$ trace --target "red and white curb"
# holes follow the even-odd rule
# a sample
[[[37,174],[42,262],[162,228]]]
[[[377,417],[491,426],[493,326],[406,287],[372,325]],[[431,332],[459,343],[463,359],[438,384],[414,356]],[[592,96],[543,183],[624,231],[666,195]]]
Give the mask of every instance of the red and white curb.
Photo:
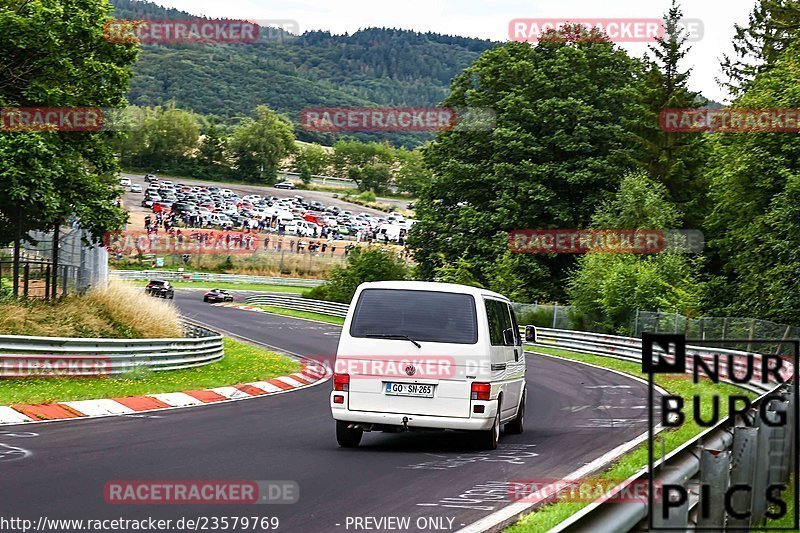
[[[290,375],[250,383],[199,390],[191,390],[180,392],[162,393],[139,396],[73,401],[44,404],[13,404],[9,406],[0,406],[0,425],[28,423],[57,420],[132,414],[141,412],[197,406],[212,403],[242,400],[314,386],[328,379],[330,372],[325,366],[312,363],[304,363],[300,371]]]

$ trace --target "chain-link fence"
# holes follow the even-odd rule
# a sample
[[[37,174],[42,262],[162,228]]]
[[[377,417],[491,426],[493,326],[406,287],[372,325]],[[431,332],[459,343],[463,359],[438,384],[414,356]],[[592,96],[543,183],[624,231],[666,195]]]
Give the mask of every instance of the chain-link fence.
[[[54,235],[52,231],[48,232],[35,231],[30,233],[33,242],[23,241],[20,252],[18,294],[25,297],[48,298],[54,295],[61,296],[74,292],[83,292],[91,287],[106,285],[108,278],[108,256],[106,250],[100,246],[90,247],[83,242],[84,230],[74,226],[62,226],[59,233],[57,258],[54,258]],[[0,255],[0,279],[4,279],[13,284],[13,249],[5,248]]]
[[[556,304],[541,304],[537,303],[511,303],[519,324],[528,325],[558,329],[580,329],[581,323],[575,315],[571,306],[567,306]]]
[[[643,332],[685,334],[687,339],[700,340],[733,340],[742,341],[765,340],[784,340],[800,338],[800,328],[758,319],[735,317],[710,317],[688,318],[678,313],[667,313],[643,311],[637,311],[634,322],[635,336],[640,337]],[[780,353],[791,354],[789,344],[761,344],[746,342],[731,342],[728,348],[768,353]]]

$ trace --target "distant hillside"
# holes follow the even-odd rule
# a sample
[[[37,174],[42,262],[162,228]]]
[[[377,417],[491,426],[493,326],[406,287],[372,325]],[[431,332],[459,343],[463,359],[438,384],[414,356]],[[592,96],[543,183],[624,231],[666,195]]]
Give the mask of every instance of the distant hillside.
[[[484,51],[492,47],[491,41],[429,33],[421,33],[405,30],[369,28],[350,35],[332,35],[328,32],[314,31],[280,42],[232,45],[147,45],[143,47],[129,94],[131,105],[156,105],[173,101],[179,106],[199,113],[216,115],[225,120],[248,114],[259,104],[265,104],[297,121],[301,110],[306,107],[343,106],[426,106],[438,104],[447,95],[450,81]],[[137,19],[185,18],[192,15],[151,3],[131,0],[111,0],[116,18]],[[361,139],[387,138],[398,144],[413,145],[427,138],[426,134],[408,134],[354,134]],[[297,129],[299,139],[333,142],[331,134],[316,134]]]

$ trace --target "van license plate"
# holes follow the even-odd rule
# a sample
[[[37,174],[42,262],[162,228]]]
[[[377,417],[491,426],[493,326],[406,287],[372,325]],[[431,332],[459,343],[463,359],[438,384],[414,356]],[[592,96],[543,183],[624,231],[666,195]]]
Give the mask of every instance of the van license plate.
[[[397,383],[387,382],[385,385],[385,393],[388,395],[410,396],[423,397],[433,397],[434,385],[402,383]]]

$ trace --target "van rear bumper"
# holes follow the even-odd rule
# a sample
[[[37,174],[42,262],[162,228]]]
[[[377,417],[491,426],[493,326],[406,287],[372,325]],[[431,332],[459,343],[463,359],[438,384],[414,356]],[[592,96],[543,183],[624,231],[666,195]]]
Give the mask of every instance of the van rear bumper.
[[[474,414],[468,418],[432,416],[398,413],[390,413],[363,411],[354,411],[339,407],[332,407],[333,419],[345,422],[382,425],[402,427],[404,417],[408,418],[407,426],[417,428],[464,430],[471,430],[478,431],[491,429],[497,412],[496,401],[487,401],[485,402],[471,402],[475,404],[482,404],[486,406],[484,414]]]

